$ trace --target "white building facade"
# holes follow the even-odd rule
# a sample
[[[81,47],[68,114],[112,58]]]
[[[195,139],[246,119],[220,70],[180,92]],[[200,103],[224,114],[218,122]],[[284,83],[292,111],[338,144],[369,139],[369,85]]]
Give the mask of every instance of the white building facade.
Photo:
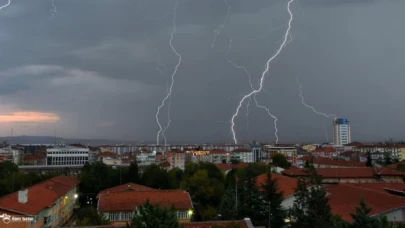
[[[57,147],[49,148],[47,148],[47,154],[46,152],[47,160],[47,165],[59,166],[78,165],[83,165],[87,162],[89,161],[89,149],[87,148],[69,146],[59,145]]]
[[[335,145],[343,145],[351,143],[351,134],[349,121],[345,118],[335,118],[333,121],[334,144]]]

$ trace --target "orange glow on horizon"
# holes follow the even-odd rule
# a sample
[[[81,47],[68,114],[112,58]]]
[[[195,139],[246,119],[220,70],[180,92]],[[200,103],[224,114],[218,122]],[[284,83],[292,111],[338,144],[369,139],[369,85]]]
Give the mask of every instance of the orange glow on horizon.
[[[4,114],[0,114],[0,123],[11,123],[15,122],[36,123],[55,123],[60,121],[60,117],[56,114],[52,113],[32,112],[13,112],[15,113]]]

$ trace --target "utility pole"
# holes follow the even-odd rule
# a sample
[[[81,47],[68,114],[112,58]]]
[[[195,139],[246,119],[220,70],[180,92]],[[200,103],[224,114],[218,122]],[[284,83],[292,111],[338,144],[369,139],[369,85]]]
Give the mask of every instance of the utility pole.
[[[271,203],[269,200],[269,216],[268,220],[269,220],[268,224],[268,228],[272,227],[271,226]]]

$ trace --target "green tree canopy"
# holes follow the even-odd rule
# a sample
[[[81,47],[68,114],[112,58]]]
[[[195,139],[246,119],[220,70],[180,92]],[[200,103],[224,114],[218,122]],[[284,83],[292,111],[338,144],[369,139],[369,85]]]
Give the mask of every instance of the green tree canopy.
[[[81,208],[77,214],[76,226],[86,226],[105,225],[109,225],[110,223],[110,221],[105,218],[100,214],[97,211],[94,207],[91,207],[88,206]]]
[[[175,189],[179,189],[181,187],[181,183],[183,179],[184,171],[177,167],[170,170],[169,170],[168,174],[169,180],[169,184],[170,188]]]
[[[229,186],[226,191],[223,197],[222,198],[218,211],[221,220],[233,220],[237,218],[237,197],[236,193],[235,186]]]
[[[138,207],[137,211],[131,221],[129,227],[134,228],[178,228],[179,224],[176,211],[174,207],[170,208],[163,207],[159,204],[153,205],[147,200],[144,205]]]
[[[147,186],[152,188],[161,189],[170,189],[169,178],[167,171],[158,166],[154,164],[150,164],[144,171],[142,175],[142,183]]]
[[[272,160],[272,164],[275,166],[280,167],[284,169],[289,169],[291,167],[291,163],[288,162],[286,157],[284,155],[277,153],[278,154],[274,154],[271,158]]]
[[[284,225],[284,221],[286,216],[286,212],[282,206],[283,198],[283,194],[279,189],[276,180],[272,179],[272,174],[270,170],[269,170],[266,176],[266,180],[264,184],[261,186],[264,192],[263,192],[265,199],[265,204],[268,204],[266,212],[271,214],[270,219],[270,227],[281,227]],[[268,224],[268,220],[267,218],[266,224]]]
[[[360,202],[359,206],[355,208],[356,213],[355,214],[351,214],[351,216],[354,220],[354,221],[351,226],[351,227],[355,228],[359,227],[364,228],[380,228],[382,224],[378,218],[371,217],[368,215],[371,211],[371,209],[366,203],[363,197],[363,195],[360,200]]]

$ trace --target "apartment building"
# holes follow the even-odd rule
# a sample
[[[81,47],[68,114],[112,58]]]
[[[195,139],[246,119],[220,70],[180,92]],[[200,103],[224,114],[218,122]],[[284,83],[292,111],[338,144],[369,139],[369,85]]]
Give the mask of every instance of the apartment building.
[[[11,222],[2,224],[1,228],[53,228],[60,227],[68,221],[72,216],[77,197],[77,187],[79,183],[78,179],[66,176],[57,176],[11,194],[4,196],[0,198],[0,215],[10,218]],[[12,221],[18,219],[22,220],[17,222]]]
[[[97,155],[97,160],[102,162],[107,165],[121,165],[122,163],[122,161],[118,155],[112,152],[102,152]]]
[[[256,161],[257,157],[261,156],[260,155],[256,155],[256,157],[254,151],[250,151],[245,149],[238,149],[236,150],[235,150],[230,153],[230,160],[237,160],[241,162],[248,163],[252,163]],[[256,153],[260,153],[261,152],[256,152],[255,150]]]
[[[185,168],[186,162],[190,160],[189,157],[191,156],[184,151],[182,151],[172,150],[167,152],[167,161],[170,165],[170,169],[175,168],[179,168],[183,170],[185,170]]]
[[[377,145],[360,145],[352,149],[356,152],[359,153],[365,153],[369,152],[374,153],[384,153],[382,154],[388,153],[393,159],[404,160],[405,160],[405,145],[381,145],[375,144]]]
[[[59,166],[76,165],[84,165],[85,163],[89,161],[89,150],[86,146],[81,147],[71,146],[66,146],[63,144],[59,144],[59,145],[49,148],[46,149],[47,163],[47,165]]]
[[[138,152],[136,155],[136,160],[138,164],[139,165],[146,166],[157,163],[156,162],[156,153],[154,152]]]
[[[338,153],[335,148],[331,147],[316,147],[311,153],[312,156],[319,158],[327,158],[332,159],[338,156]]]
[[[263,160],[261,161],[267,162],[271,162],[271,157],[276,154],[280,154],[284,155],[287,159],[292,165],[292,166],[296,166],[297,164],[297,149],[295,146],[289,145],[265,145],[264,147],[263,156]]]

